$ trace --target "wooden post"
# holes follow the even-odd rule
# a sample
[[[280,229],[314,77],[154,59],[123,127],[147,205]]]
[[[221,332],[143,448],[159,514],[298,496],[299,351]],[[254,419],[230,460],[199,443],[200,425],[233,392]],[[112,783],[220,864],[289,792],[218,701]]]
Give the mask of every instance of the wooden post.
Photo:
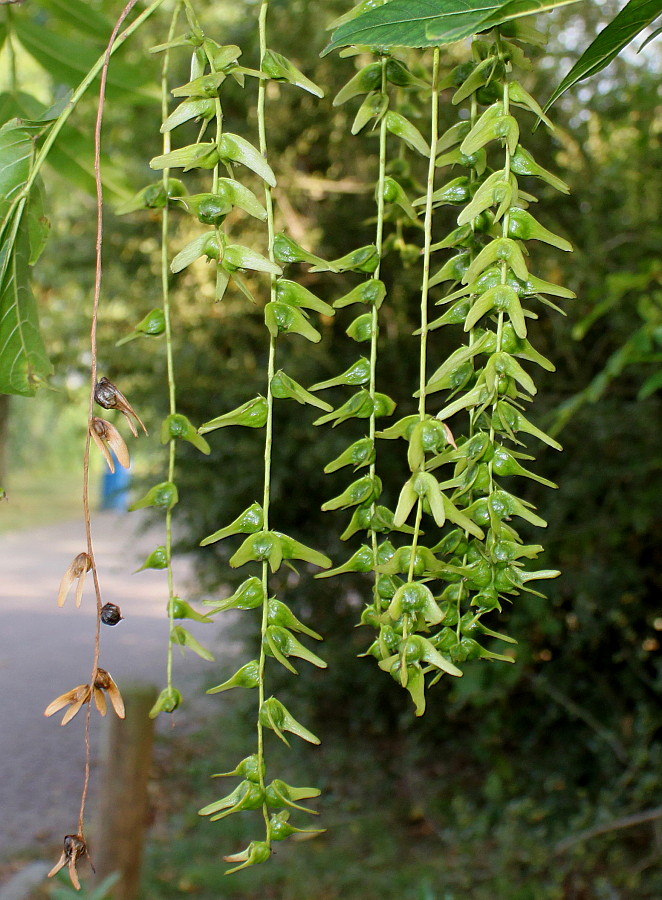
[[[96,884],[115,871],[120,876],[112,891],[113,900],[138,900],[139,896],[143,843],[148,816],[148,797],[147,792],[152,756],[154,721],[147,716],[158,694],[152,685],[135,684],[121,687],[126,709],[126,720],[119,720],[110,710],[102,765],[99,807],[91,852],[96,871]]]

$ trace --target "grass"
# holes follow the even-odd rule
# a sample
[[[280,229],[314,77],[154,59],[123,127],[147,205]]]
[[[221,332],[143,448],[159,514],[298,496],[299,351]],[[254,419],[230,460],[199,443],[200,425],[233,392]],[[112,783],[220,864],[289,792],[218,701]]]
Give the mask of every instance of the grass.
[[[231,769],[254,748],[247,694],[231,698],[216,721],[208,721],[198,735],[169,738],[161,748],[159,803],[162,810],[147,847],[142,900],[163,900],[190,895],[200,900],[469,900],[652,900],[662,895],[662,870],[658,862],[640,872],[641,850],[633,833],[606,836],[561,857],[554,854],[554,844],[570,827],[550,802],[517,793],[494,800],[486,796],[488,778],[476,779],[466,761],[471,751],[452,739],[436,750],[428,745],[420,757],[407,736],[372,738],[334,734],[331,722],[320,749],[293,742],[290,751],[268,736],[269,778],[281,777],[290,784],[320,786],[323,796],[307,803],[320,810],[320,817],[294,811],[290,821],[298,827],[325,827],[326,833],[306,842],[291,840],[276,845],[271,861],[226,878],[223,856],[244,849],[252,839],[262,839],[260,812],[242,812],[215,823],[197,816],[197,809],[233,790],[238,779],[209,779],[210,772]]]
[[[519,771],[512,787],[497,784],[499,763],[505,751],[516,770],[533,762],[524,751],[491,746],[492,761],[480,764],[471,752],[477,733],[449,725],[436,744],[428,739],[417,746],[413,731],[341,734],[334,721],[310,722],[300,697],[291,703],[293,712],[312,725],[324,742],[318,749],[293,738],[291,750],[267,734],[268,779],[279,777],[290,784],[319,786],[321,798],[303,803],[320,811],[317,817],[294,810],[290,821],[297,827],[326,827],[326,832],[311,840],[278,843],[271,861],[226,878],[223,855],[235,853],[263,835],[260,812],[242,812],[215,823],[198,815],[197,809],[231,792],[238,779],[210,777],[213,772],[230,770],[254,749],[254,692],[236,691],[218,698],[218,715],[207,715],[196,733],[183,734],[167,727],[157,741],[151,799],[155,818],[146,845],[140,900],[170,900],[189,896],[198,900],[658,900],[662,893],[662,866],[650,826],[602,835],[563,854],[553,852],[557,840],[577,831],[578,817],[604,821],[606,812],[578,786],[569,786],[570,813],[555,785],[544,786],[540,771]],[[52,885],[33,897],[56,899]],[[79,900],[91,900],[92,894],[82,892]]]

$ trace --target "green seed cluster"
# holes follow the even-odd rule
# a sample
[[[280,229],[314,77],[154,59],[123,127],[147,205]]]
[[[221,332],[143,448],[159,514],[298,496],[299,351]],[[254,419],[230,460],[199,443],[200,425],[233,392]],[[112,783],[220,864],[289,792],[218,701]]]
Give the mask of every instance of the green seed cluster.
[[[355,441],[325,467],[326,474],[351,465],[356,472],[365,467],[369,471],[351,483],[341,494],[325,503],[322,510],[352,509],[352,516],[340,539],[347,540],[359,532],[366,532],[366,542],[342,565],[316,577],[327,577],[347,572],[374,572],[374,606],[381,610],[380,593],[383,576],[377,573],[378,567],[392,556],[394,547],[384,536],[393,531],[410,533],[414,530],[403,523],[396,527],[393,511],[381,503],[382,483],[377,473],[376,420],[393,415],[396,405],[391,397],[377,390],[379,311],[387,295],[386,284],[380,279],[381,259],[390,252],[398,252],[404,265],[408,265],[421,254],[418,246],[408,241],[406,232],[422,228],[409,195],[416,189],[408,157],[411,152],[429,159],[430,148],[417,127],[393,106],[403,106],[408,97],[423,92],[429,94],[430,85],[412,72],[405,62],[384,51],[377,59],[361,68],[338,93],[333,105],[340,105],[357,97],[364,97],[350,129],[356,135],[369,125],[379,132],[379,171],[376,189],[377,216],[375,245],[378,253],[377,265],[370,277],[333,304],[338,309],[358,302],[366,307],[350,325],[346,332],[351,339],[369,344],[369,356],[362,356],[342,374],[315,385],[313,390],[344,386],[359,388],[334,411],[316,420],[318,425],[333,423],[334,427],[350,419],[368,419],[366,435]]]
[[[527,320],[537,318],[537,303],[559,308],[548,298],[572,298],[574,293],[530,273],[528,241],[538,240],[569,251],[570,244],[541,225],[528,209],[537,200],[519,184],[525,175],[567,192],[564,182],[538,165],[520,142],[520,129],[513,107],[526,109],[552,127],[537,103],[512,76],[514,66],[529,66],[520,44],[539,41],[536,31],[519,25],[511,29],[508,41],[497,32],[473,42],[471,62],[457,67],[445,80],[433,75],[432,151],[408,121],[388,110],[388,99],[377,90],[378,62],[367,65],[340,91],[340,101],[369,90],[354,124],[362,125],[368,114],[404,140],[411,147],[431,155],[427,194],[410,202],[399,183],[386,179],[384,197],[409,213],[426,208],[421,329],[421,377],[417,396],[419,411],[374,434],[377,439],[404,439],[410,475],[401,491],[394,514],[377,504],[382,484],[372,470],[323,508],[356,508],[343,539],[362,529],[381,537],[363,545],[345,564],[330,572],[375,572],[375,599],[363,612],[362,621],[379,632],[367,652],[411,694],[418,716],[425,711],[425,688],[446,673],[460,677],[462,662],[479,658],[513,662],[513,656],[491,650],[493,639],[514,643],[513,639],[490,629],[483,619],[523,591],[535,593],[529,582],[555,577],[558,572],[524,568],[542,552],[542,546],[524,544],[513,522],[518,518],[538,527],[546,526],[530,504],[513,493],[509,477],[517,475],[555,486],[525,468],[524,435],[531,435],[560,450],[559,445],[524,417],[524,409],[536,393],[535,381],[523,362],[553,370],[553,365],[528,341]],[[426,369],[428,332],[447,326],[459,326],[467,339],[430,375]],[[453,105],[468,104],[469,114],[438,138],[436,130],[437,93],[454,87]],[[364,438],[350,447],[326,469],[370,464],[375,458],[375,441]],[[458,211],[456,225],[444,240],[432,244],[432,212],[447,206]],[[363,388],[328,419],[370,414],[373,399]],[[447,308],[441,316],[428,323],[428,296],[439,285],[447,292],[437,303]],[[333,383],[359,383],[369,367],[361,361]],[[412,543],[397,547],[383,535],[391,531],[409,531]],[[452,256],[430,274],[432,254],[452,250]],[[454,176],[435,189],[436,171]],[[466,172],[455,177],[455,166]]]
[[[278,341],[285,335],[297,335],[316,344],[322,335],[310,322],[309,310],[330,317],[334,309],[282,273],[285,265],[304,262],[327,271],[364,265],[375,253],[370,247],[330,264],[309,253],[285,234],[275,234],[272,192],[277,180],[267,160],[265,83],[269,80],[288,83],[321,97],[323,92],[283,56],[266,47],[267,0],[262,0],[259,13],[260,69],[252,69],[239,65],[240,47],[219,44],[205,35],[189,2],[184,3],[190,31],[154,49],[166,52],[175,47],[192,47],[191,80],[171,92],[182,101],[164,120],[162,131],[166,134],[192,119],[202,122],[196,143],[165,152],[151,161],[152,168],[164,170],[163,183],[143,189],[134,202],[146,206],[177,206],[207,227],[171,259],[170,270],[177,274],[202,256],[216,265],[216,300],[222,299],[231,283],[256,305],[257,300],[243,274],[247,271],[269,276],[269,298],[264,307],[264,319],[270,340],[265,392],[195,428],[173,408],[161,427],[163,443],[184,437],[205,453],[210,451],[204,434],[235,425],[264,431],[264,474],[262,502],[254,502],[233,521],[202,540],[202,547],[240,534],[246,537],[228,561],[233,569],[258,563],[260,575],[247,577],[231,597],[206,602],[210,615],[232,609],[260,611],[262,636],[258,656],[241,666],[231,677],[208,692],[213,694],[236,688],[257,690],[257,749],[224,775],[241,779],[230,793],[199,810],[214,821],[245,810],[260,810],[264,821],[264,837],[225,860],[234,864],[229,873],[268,860],[273,842],[303,832],[314,835],[315,830],[298,828],[288,822],[291,809],[313,812],[299,802],[320,795],[318,788],[294,787],[277,778],[267,781],[264,732],[269,729],[287,744],[288,732],[316,745],[320,740],[294,717],[278,698],[266,695],[266,662],[269,657],[296,674],[292,660],[299,658],[323,669],[327,664],[298,639],[302,635],[321,641],[321,636],[301,623],[285,603],[269,595],[269,576],[295,560],[324,568],[331,565],[329,558],[270,526],[271,460],[274,401],[291,400],[327,411],[332,408],[276,367]],[[233,77],[242,87],[249,76],[258,81],[257,109],[259,148],[240,135],[224,131],[221,99],[223,82]],[[267,255],[234,242],[225,222],[228,214],[238,208],[266,225]],[[211,170],[210,192],[189,195],[181,181],[169,178],[170,168]],[[170,511],[178,496],[171,474],[169,482],[154,486],[137,506],[160,505]],[[212,657],[181,625],[171,626],[171,644],[187,646],[205,658]],[[264,203],[238,178],[237,166],[250,170],[264,184]],[[169,682],[152,712],[175,710],[182,698]],[[211,622],[175,596],[170,603],[170,619],[185,617]],[[145,565],[163,567],[168,547],[159,547]],[[214,139],[205,141],[206,130],[215,125]],[[142,322],[137,330],[151,333]]]

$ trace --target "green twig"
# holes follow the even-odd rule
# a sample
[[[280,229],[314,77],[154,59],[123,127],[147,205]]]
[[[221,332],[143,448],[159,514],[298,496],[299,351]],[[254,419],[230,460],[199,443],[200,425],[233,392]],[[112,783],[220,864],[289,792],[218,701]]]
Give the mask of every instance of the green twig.
[[[420,317],[419,390],[418,414],[420,422],[424,420],[426,413],[427,355],[428,325],[428,305],[432,236],[433,198],[436,167],[436,150],[438,139],[438,125],[440,50],[435,47],[433,57],[430,153],[427,178],[424,227],[423,274],[421,290]],[[420,527],[422,516],[422,499],[417,500],[415,523],[407,581],[413,581],[417,545],[420,535]]]
[[[266,532],[269,528],[271,493],[271,475],[273,432],[273,417],[274,399],[271,385],[275,373],[276,339],[275,335],[270,335],[266,390],[267,408],[267,418],[265,428],[263,498],[263,527]],[[266,561],[262,565],[263,604],[261,623],[261,641],[259,663],[258,710],[261,710],[265,700],[265,669],[266,665],[265,638],[268,622],[268,598],[269,594],[268,565]],[[260,152],[266,160],[268,153],[266,126],[266,85],[264,79],[259,79],[257,113]],[[265,183],[265,207],[267,211],[268,255],[270,260],[274,262],[274,247],[275,233],[272,187]],[[260,69],[262,69],[264,58],[267,51],[266,28],[269,0],[262,0],[259,13],[259,29]],[[258,717],[257,730],[258,769],[261,789],[265,788],[264,767],[264,728]],[[262,809],[266,831],[266,843],[270,846],[271,832],[268,807],[264,802]],[[272,274],[270,281],[270,299],[275,300],[275,278]]]
[[[169,236],[169,205],[168,198],[169,168],[165,168],[161,177],[166,201],[162,211],[161,234],[161,257],[160,261],[162,298],[165,328],[169,413],[173,416],[176,412],[176,389],[174,365],[171,311],[169,285],[169,262],[168,258]],[[167,654],[167,690],[172,696],[173,643],[172,638],[174,631],[174,579],[172,565],[172,508],[167,508],[165,521],[168,598],[169,639]],[[162,121],[165,122],[168,116],[169,87],[168,83],[170,52],[169,47],[164,54],[161,73],[161,105]],[[174,483],[176,450],[176,438],[171,437],[168,446],[168,482]],[[172,42],[181,10],[181,2],[178,2],[173,13],[167,39],[168,43]],[[171,149],[171,134],[166,130],[163,135],[163,153],[168,154]]]
[[[377,217],[375,243],[379,262],[372,276],[376,280],[380,278],[383,247],[385,202],[384,197],[386,169],[387,134],[386,115],[382,115],[380,125],[377,199]],[[369,390],[372,401],[372,410],[369,422],[369,436],[374,449],[376,436],[376,419],[375,408],[379,318],[377,306],[373,304],[371,311],[370,378]],[[368,532],[374,561],[376,566],[378,543],[376,531],[371,527]],[[376,572],[373,587],[373,604],[377,614],[381,613],[381,605],[377,587],[378,579]],[[387,57],[382,56],[381,87],[382,95],[386,96],[387,86],[386,71]],[[376,474],[376,463],[374,459],[369,468],[370,478],[374,481]],[[376,503],[374,499],[371,506],[371,519],[375,516]]]

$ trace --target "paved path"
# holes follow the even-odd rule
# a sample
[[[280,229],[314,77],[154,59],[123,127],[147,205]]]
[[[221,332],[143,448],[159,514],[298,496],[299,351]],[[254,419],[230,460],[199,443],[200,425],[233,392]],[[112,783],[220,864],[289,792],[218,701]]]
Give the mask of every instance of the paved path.
[[[0,537],[0,812],[0,861],[20,849],[37,846],[48,848],[75,828],[82,776],[84,716],[82,712],[64,728],[58,724],[62,714],[45,719],[43,709],[56,696],[89,678],[94,627],[94,605],[91,578],[87,584],[81,609],[76,609],[71,596],[63,608],[55,606],[60,578],[72,559],[85,548],[82,523],[71,522]],[[152,570],[131,574],[163,539],[160,530],[143,531],[146,522],[137,514],[99,513],[93,518],[93,535],[104,602],[117,602],[126,618],[115,627],[102,627],[101,663],[120,684],[141,679],[162,687],[165,665],[167,622],[165,615],[166,583],[164,572]],[[178,683],[199,673],[203,665],[188,653],[184,660],[177,652],[175,663]],[[207,646],[217,629],[192,622],[186,624]],[[186,559],[177,562],[176,579],[179,590],[190,580],[191,567]],[[93,711],[92,722],[95,745],[101,732],[99,716]],[[176,713],[181,725],[186,723],[186,710]]]

